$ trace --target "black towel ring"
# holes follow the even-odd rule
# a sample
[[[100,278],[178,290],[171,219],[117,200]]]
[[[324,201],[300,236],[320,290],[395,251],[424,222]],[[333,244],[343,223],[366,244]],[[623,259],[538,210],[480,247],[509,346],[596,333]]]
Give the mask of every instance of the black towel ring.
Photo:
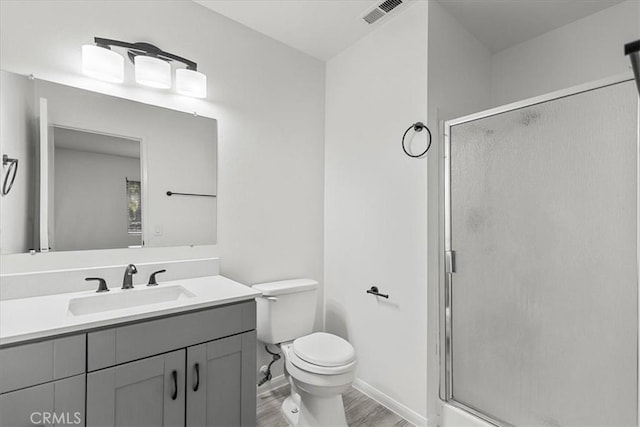
[[[432,135],[428,127],[424,123],[420,122],[416,122],[409,127],[404,133],[402,137],[402,147],[404,152],[410,157],[415,158],[419,158],[423,156],[427,153],[431,146],[432,139]],[[419,154],[412,154],[408,151],[406,147],[405,140],[407,134],[412,128],[416,132],[421,132],[423,129],[427,131],[428,135],[428,143],[427,147],[424,151]]]
[[[10,191],[14,183],[17,174],[18,166],[18,159],[9,158],[5,153],[2,158],[2,165],[5,166],[9,164],[8,169],[3,181],[2,190],[2,194],[3,196],[7,195]],[[11,179],[9,180],[10,175]]]

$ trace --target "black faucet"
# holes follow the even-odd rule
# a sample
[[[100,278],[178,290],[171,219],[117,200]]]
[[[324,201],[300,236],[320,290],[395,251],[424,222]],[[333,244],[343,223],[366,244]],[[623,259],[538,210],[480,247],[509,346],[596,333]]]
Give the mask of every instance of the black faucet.
[[[123,280],[122,289],[132,289],[133,287],[133,279],[132,281],[133,274],[137,274],[137,269],[135,265],[134,264],[130,264],[126,267]]]
[[[108,292],[109,290],[107,286],[106,282],[103,278],[93,277],[89,277],[84,279],[87,281],[97,281],[99,282],[99,286],[97,290],[95,291],[98,293],[104,292]]]
[[[154,272],[150,275],[149,280],[147,286],[157,286],[158,284],[156,280],[156,275],[158,274],[165,273],[166,271],[166,269],[162,269]]]

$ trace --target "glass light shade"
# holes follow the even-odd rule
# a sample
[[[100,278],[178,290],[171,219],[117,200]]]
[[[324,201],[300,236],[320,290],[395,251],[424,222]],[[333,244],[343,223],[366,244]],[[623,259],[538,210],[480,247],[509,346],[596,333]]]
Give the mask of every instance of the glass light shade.
[[[193,97],[202,98],[206,98],[207,94],[207,79],[205,74],[192,70],[180,68],[176,70],[176,91],[181,94]]]
[[[171,87],[171,67],[169,63],[161,59],[148,56],[139,55],[134,58],[135,70],[135,81],[139,84],[155,88],[159,88],[166,89]]]
[[[124,60],[123,56],[109,49],[94,45],[82,45],[82,70],[84,74],[97,79],[115,83],[122,83],[124,80]]]

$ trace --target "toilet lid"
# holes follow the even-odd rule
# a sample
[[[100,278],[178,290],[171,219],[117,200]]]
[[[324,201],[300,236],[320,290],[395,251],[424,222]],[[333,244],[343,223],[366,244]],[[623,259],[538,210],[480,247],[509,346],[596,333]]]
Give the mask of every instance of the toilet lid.
[[[338,336],[322,332],[318,332],[296,339],[293,343],[293,350],[296,356],[305,361],[316,365],[329,367],[342,366],[350,363],[355,360],[355,350],[351,344]]]

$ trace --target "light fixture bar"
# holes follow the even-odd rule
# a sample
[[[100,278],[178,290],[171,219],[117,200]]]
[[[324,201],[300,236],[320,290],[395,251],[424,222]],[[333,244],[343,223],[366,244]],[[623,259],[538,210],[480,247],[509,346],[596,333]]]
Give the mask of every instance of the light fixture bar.
[[[137,55],[144,54],[157,57],[169,61],[177,61],[182,63],[188,68],[186,69],[197,71],[197,64],[194,62],[183,57],[164,51],[149,43],[141,42],[131,43],[110,39],[95,37],[94,41],[98,46],[105,47],[115,46],[129,49],[129,56],[131,59]]]

